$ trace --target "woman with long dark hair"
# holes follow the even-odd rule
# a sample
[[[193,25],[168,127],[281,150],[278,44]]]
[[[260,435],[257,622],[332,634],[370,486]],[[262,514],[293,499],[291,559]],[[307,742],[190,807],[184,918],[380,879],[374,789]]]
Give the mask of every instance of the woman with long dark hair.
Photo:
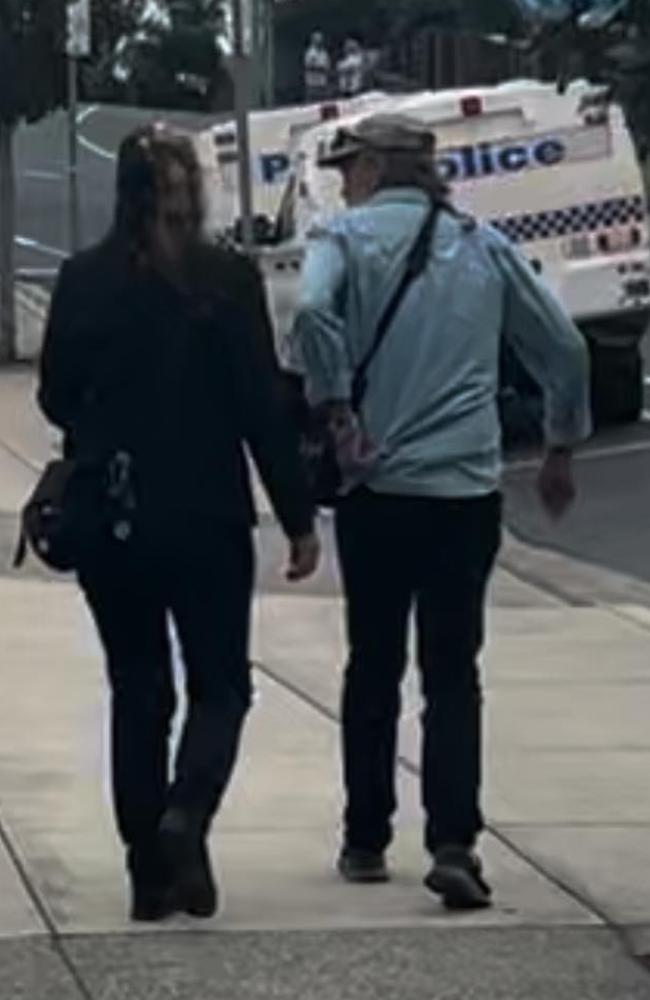
[[[201,173],[191,140],[162,127],[147,127],[127,137],[119,152],[115,222],[105,241],[64,263],[53,299],[42,360],[39,399],[46,416],[63,431],[67,457],[107,467],[125,509],[124,519],[85,551],[77,567],[79,581],[94,616],[105,652],[112,697],[112,765],[115,810],[133,890],[132,918],[157,920],[176,910],[203,917],[215,913],[218,898],[205,840],[233,769],[242,725],[251,702],[249,623],[254,566],[251,531],[255,515],[245,449],[251,453],[290,544],[289,579],[300,580],[315,570],[319,549],[296,446],[278,405],[270,330],[262,285],[255,268],[242,256],[206,245],[202,239]],[[174,625],[185,668],[188,710],[172,774],[168,746],[175,705],[169,623]]]

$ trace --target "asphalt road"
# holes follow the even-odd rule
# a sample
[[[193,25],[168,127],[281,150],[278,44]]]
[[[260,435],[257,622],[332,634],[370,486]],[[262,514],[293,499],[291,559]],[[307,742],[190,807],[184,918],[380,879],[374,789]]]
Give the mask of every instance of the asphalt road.
[[[580,498],[573,513],[559,525],[550,523],[539,507],[534,490],[535,471],[524,457],[511,464],[506,477],[507,515],[508,525],[522,539],[547,548],[553,548],[586,561],[650,581],[650,418],[639,426],[603,434],[589,445],[578,464]],[[18,137],[17,164],[19,174],[18,261],[21,268],[55,268],[66,252],[66,119],[60,114],[39,125],[24,129]],[[138,124],[151,120],[156,115],[143,109],[85,108],[80,112],[80,184],[84,243],[92,242],[104,232],[110,221],[114,175],[114,153],[123,135]],[[174,119],[189,127],[205,127],[211,119],[194,115],[174,115]],[[650,382],[646,387],[646,408],[650,412]],[[650,343],[646,342],[647,369],[650,373]]]

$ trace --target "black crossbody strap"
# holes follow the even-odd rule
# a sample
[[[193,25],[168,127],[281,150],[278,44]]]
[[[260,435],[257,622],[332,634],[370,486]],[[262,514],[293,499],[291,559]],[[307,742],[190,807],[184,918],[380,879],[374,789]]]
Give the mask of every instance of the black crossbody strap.
[[[406,269],[398,285],[388,303],[377,326],[372,344],[355,372],[352,385],[351,400],[354,411],[359,410],[367,389],[367,373],[389,331],[407,292],[416,278],[423,273],[429,259],[432,239],[438,215],[442,207],[439,202],[434,202],[408,255]]]

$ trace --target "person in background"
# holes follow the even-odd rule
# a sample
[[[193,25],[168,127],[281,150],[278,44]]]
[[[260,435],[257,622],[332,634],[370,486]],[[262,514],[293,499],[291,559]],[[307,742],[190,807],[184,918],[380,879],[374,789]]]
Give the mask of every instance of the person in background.
[[[312,35],[304,57],[304,98],[307,103],[317,103],[327,99],[331,94],[331,84],[332,62],[330,55],[326,47],[323,32],[315,31]]]
[[[200,170],[191,140],[162,126],[141,128],[123,140],[119,155],[115,222],[106,239],[64,263],[53,298],[41,363],[39,400],[46,417],[63,431],[66,457],[114,473],[129,517],[85,552],[77,568],[79,582],[94,617],[104,649],[111,692],[113,793],[117,824],[126,849],[134,920],[158,920],[176,911],[207,918],[217,910],[218,900],[206,839],[235,764],[242,727],[251,703],[249,627],[254,571],[252,532],[255,515],[245,449],[250,451],[289,542],[289,579],[301,580],[315,571],[319,548],[297,448],[277,396],[268,319],[259,283],[247,261],[203,244]],[[174,625],[184,665],[188,709],[171,779],[169,742],[175,703],[169,623]]]
[[[340,98],[351,98],[360,95],[364,88],[365,63],[364,54],[361,44],[356,39],[347,39],[344,44],[343,55],[337,65],[338,89]]]
[[[346,209],[309,234],[299,310],[289,346],[292,366],[304,375],[309,402],[329,417],[346,486],[336,508],[336,536],[344,590],[349,654],[343,694],[343,757],[346,804],[339,870],[351,882],[384,882],[390,875],[385,855],[393,836],[397,731],[411,613],[417,617],[417,654],[423,693],[422,797],[426,818],[425,842],[433,864],[424,882],[450,908],[489,907],[492,895],[475,848],[484,824],[480,802],[482,759],[482,693],[477,660],[483,643],[486,591],[501,541],[501,432],[498,416],[499,357],[504,339],[544,390],[546,453],[539,476],[539,497],[552,518],[561,516],[574,501],[572,450],[590,434],[588,354],[583,338],[553,296],[516,249],[495,230],[455,211],[436,172],[432,131],[405,115],[374,115],[349,128],[339,128],[320,166],[340,171]],[[425,268],[410,284],[367,374],[367,389],[359,411],[352,407],[353,376],[375,340],[379,319],[403,279],[411,250],[424,232],[425,219],[432,228]]]

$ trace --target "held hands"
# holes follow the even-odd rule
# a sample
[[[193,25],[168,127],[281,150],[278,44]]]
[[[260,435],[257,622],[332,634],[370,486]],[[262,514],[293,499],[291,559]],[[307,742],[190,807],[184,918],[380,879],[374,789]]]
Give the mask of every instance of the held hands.
[[[299,582],[308,578],[315,573],[319,565],[321,550],[320,542],[317,533],[312,533],[290,540],[289,547],[289,565],[285,575],[288,581]]]
[[[373,463],[376,457],[376,451],[366,433],[357,416],[347,402],[329,403],[328,418],[329,430],[335,444],[338,463],[344,475],[357,473],[366,468]]]
[[[573,472],[572,453],[567,449],[552,449],[547,454],[539,474],[537,486],[541,502],[549,516],[554,520],[558,520],[566,514],[575,501],[577,493]]]

